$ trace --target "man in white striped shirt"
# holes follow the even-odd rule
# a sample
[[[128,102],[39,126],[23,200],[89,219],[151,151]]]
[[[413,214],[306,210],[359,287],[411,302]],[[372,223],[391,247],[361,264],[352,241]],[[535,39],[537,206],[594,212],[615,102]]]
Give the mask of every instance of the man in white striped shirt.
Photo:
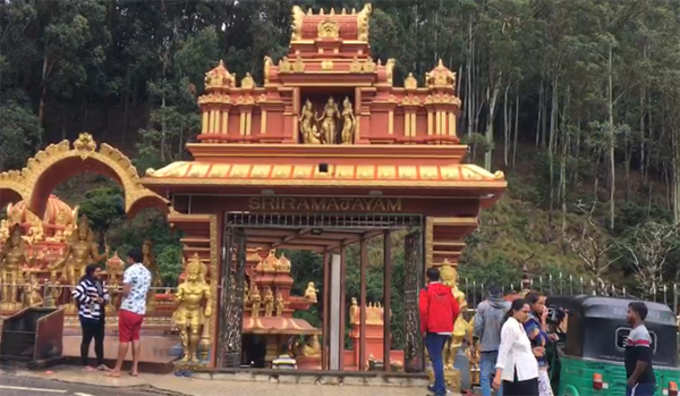
[[[106,287],[101,279],[101,267],[96,264],[91,264],[86,267],[85,274],[80,280],[78,284],[72,291],[72,295],[78,306],[79,317],[81,324],[83,335],[81,346],[81,358],[85,371],[95,371],[94,367],[88,365],[88,358],[90,342],[94,337],[95,343],[95,353],[97,360],[96,369],[107,371],[110,369],[103,363],[103,343],[105,331],[105,304],[110,301],[110,297]]]

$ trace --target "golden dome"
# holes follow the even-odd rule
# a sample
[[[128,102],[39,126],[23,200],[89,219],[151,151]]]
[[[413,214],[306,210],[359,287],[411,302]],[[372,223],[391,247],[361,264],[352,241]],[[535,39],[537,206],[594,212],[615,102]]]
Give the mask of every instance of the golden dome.
[[[214,68],[206,73],[204,81],[205,85],[205,90],[208,92],[215,90],[226,89],[231,88],[235,86],[235,76],[228,71],[224,64],[223,60],[220,60],[219,64]]]
[[[443,61],[440,59],[437,66],[425,75],[426,84],[428,88],[449,88],[453,89],[456,79],[455,73],[443,65]]]

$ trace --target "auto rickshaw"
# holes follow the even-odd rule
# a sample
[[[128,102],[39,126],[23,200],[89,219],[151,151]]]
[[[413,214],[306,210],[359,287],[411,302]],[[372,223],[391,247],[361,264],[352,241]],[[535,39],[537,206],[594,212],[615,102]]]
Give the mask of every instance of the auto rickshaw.
[[[587,296],[553,297],[547,299],[547,306],[551,313],[559,310],[566,313],[567,328],[566,334],[558,343],[559,362],[560,360],[558,396],[612,395],[625,395],[627,379],[624,364],[624,347],[626,338],[631,329],[626,320],[628,305],[633,299]],[[675,316],[668,306],[659,303],[645,302],[648,309],[648,313],[645,323],[652,339],[653,367],[656,378],[656,389],[655,396],[677,396],[680,379],[680,370],[677,366],[677,329]]]

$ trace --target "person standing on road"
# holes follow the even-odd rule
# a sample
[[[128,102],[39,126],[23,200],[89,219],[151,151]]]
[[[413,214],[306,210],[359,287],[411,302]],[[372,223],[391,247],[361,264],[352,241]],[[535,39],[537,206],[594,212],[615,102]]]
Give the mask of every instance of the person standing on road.
[[[500,289],[494,285],[488,286],[488,297],[478,305],[474,320],[474,330],[475,336],[479,338],[480,362],[480,383],[482,396],[491,396],[492,391],[491,384],[493,379],[494,367],[497,361],[500,339],[501,327],[504,315],[508,311],[510,304],[503,300]],[[497,394],[502,396],[502,385]]]
[[[119,350],[117,362],[113,370],[109,375],[113,377],[119,377],[121,368],[128,351],[129,344],[132,343],[132,353],[133,361],[130,375],[134,376],[138,376],[138,365],[141,352],[140,332],[146,310],[146,300],[151,282],[151,273],[142,263],[143,258],[141,250],[137,248],[133,248],[128,254],[127,260],[130,265],[125,271],[123,277],[123,297],[119,313]]]
[[[632,328],[625,343],[625,351],[624,358],[627,377],[627,385],[626,396],[652,396],[655,391],[655,377],[652,365],[652,348],[650,335],[644,323],[648,311],[646,305],[642,302],[631,302],[628,306],[627,317],[627,321]]]
[[[85,270],[85,274],[71,293],[78,306],[78,314],[82,330],[82,338],[80,350],[82,363],[86,371],[93,371],[98,370],[107,371],[111,370],[104,363],[104,355],[103,344],[105,333],[105,304],[111,301],[107,288],[101,278],[101,267],[96,264],[89,264]],[[88,366],[88,357],[90,344],[94,337],[95,343],[96,367]]]
[[[420,291],[419,304],[421,331],[425,338],[425,344],[432,363],[435,381],[433,386],[427,386],[429,390],[437,396],[447,395],[444,379],[442,353],[445,342],[451,335],[453,331],[453,325],[459,313],[459,306],[453,295],[450,287],[440,283],[440,272],[436,267],[427,269],[428,285]]]
[[[533,347],[541,347],[546,348],[547,344],[551,342],[547,333],[546,319],[549,312],[545,305],[546,297],[535,292],[531,292],[526,295],[525,300],[530,306],[531,310],[527,320],[524,324],[524,327]],[[539,396],[553,396],[553,393],[548,372],[548,362],[544,353],[536,357],[538,363],[539,371],[538,383],[539,389]]]
[[[493,383],[493,388],[497,390],[503,385],[503,396],[538,396],[538,365],[534,354],[543,354],[543,347],[532,348],[524,328],[523,324],[527,319],[531,309],[524,299],[513,300],[510,310],[506,313],[504,322],[501,331],[501,338],[496,366],[496,372]]]

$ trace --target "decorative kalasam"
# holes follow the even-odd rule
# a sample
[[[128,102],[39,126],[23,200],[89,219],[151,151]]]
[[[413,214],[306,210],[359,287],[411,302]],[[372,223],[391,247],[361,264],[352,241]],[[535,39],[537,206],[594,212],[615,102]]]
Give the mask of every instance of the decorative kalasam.
[[[354,136],[356,125],[356,121],[352,107],[351,103],[348,97],[345,97],[343,101],[343,108],[342,112],[343,124],[341,135],[341,140],[342,144],[352,144],[354,140]]]
[[[88,218],[83,214],[78,221],[77,228],[73,234],[69,243],[64,257],[49,267],[49,271],[58,271],[65,277],[68,285],[75,285],[80,277],[84,275],[86,266],[90,264],[98,262],[109,256],[109,248],[107,245],[104,253],[99,253],[99,246],[94,239],[94,234],[90,228]]]
[[[176,296],[177,308],[173,315],[173,320],[180,332],[180,337],[184,350],[184,356],[182,361],[194,363],[198,361],[197,351],[201,335],[204,334],[207,328],[207,319],[212,315],[211,296],[210,286],[204,279],[204,266],[202,265],[198,256],[195,255],[188,260],[186,271],[186,280],[178,286]]]
[[[26,262],[25,250],[26,250],[19,225],[15,225],[10,228],[10,237],[0,253],[0,280],[2,284],[2,295],[0,301],[0,309],[5,310],[13,310],[19,308],[19,292],[23,287],[24,282],[22,272],[22,267]]]

